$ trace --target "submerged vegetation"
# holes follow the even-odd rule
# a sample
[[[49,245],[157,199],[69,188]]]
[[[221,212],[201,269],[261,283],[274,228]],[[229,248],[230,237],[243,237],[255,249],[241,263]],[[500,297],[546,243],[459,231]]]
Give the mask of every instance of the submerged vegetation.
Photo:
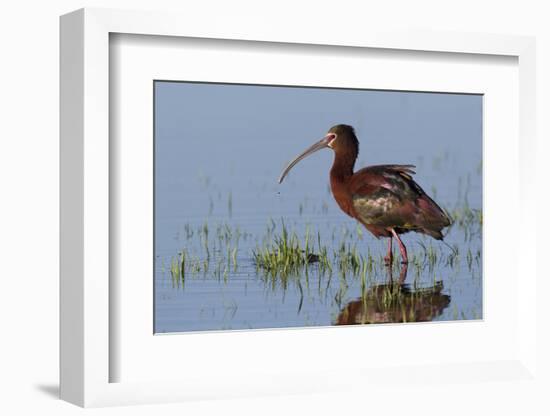
[[[300,276],[314,268],[320,275],[328,276],[335,272],[345,276],[350,275],[355,276],[382,272],[386,266],[383,250],[372,251],[370,244],[365,244],[362,227],[357,226],[355,233],[347,227],[332,227],[328,233],[328,238],[318,230],[312,231],[310,225],[306,225],[304,230],[290,229],[281,218],[280,223],[270,220],[262,237],[254,239],[256,247],[247,255],[239,252],[239,241],[253,239],[252,234],[245,232],[239,227],[232,227],[226,223],[214,225],[212,234],[208,222],[194,228],[187,223],[184,227],[184,237],[187,242],[197,237],[200,242],[195,251],[185,248],[170,259],[170,273],[174,284],[184,287],[186,277],[211,276],[217,279],[227,279],[230,273],[238,270],[240,262],[247,258],[252,262],[258,272],[273,279],[279,278],[284,280],[294,276]],[[434,241],[426,237],[421,237],[409,254],[409,266],[417,276],[424,270],[431,272],[438,266],[454,268],[465,266],[470,270],[481,265],[481,248],[477,247],[463,252],[457,243],[451,245]],[[482,213],[465,205],[452,211],[453,227],[459,228],[468,242],[482,231]],[[393,267],[399,267],[399,256],[395,255]]]
[[[482,263],[481,240],[483,225],[483,217],[481,209],[471,207],[468,199],[469,179],[460,183],[456,206],[446,210],[452,219],[452,224],[444,233],[452,237],[440,242],[416,233],[414,243],[410,245],[408,266],[400,265],[400,256],[394,255],[392,264],[388,266],[385,259],[385,239],[377,241],[361,226],[350,221],[345,224],[316,221],[314,225],[299,219],[313,210],[322,217],[328,212],[328,204],[323,200],[320,211],[306,199],[299,203],[298,217],[291,220],[269,220],[261,232],[250,232],[240,227],[233,217],[233,194],[229,193],[226,200],[229,223],[215,220],[209,217],[201,223],[185,223],[175,235],[182,247],[175,255],[159,258],[158,267],[170,277],[173,287],[184,290],[190,279],[213,280],[229,286],[233,279],[252,278],[271,293],[285,293],[292,286],[299,299],[296,310],[301,311],[308,297],[310,302],[331,302],[339,311],[331,320],[336,324],[424,321],[434,319],[449,305],[452,286],[443,290],[442,280],[452,285],[454,279],[467,273],[474,279],[480,279]],[[480,309],[476,307],[470,311],[453,309],[453,319],[480,318]],[[211,197],[209,212],[214,210],[214,203]],[[318,292],[314,295],[310,294],[313,289]]]

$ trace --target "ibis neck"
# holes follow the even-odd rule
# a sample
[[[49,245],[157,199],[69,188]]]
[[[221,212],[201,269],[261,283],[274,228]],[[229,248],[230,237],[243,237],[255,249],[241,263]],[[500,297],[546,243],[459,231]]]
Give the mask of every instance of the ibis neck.
[[[353,175],[354,171],[354,167],[357,155],[349,153],[335,153],[334,161],[330,172],[331,178],[338,180],[344,180]]]

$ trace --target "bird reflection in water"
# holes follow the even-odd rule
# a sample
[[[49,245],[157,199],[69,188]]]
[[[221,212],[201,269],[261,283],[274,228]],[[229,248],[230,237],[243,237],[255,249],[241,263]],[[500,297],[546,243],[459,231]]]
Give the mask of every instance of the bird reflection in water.
[[[406,278],[407,268],[405,264],[401,269],[399,278],[395,283],[392,277],[392,267],[388,268],[389,277],[388,283],[367,287],[361,297],[349,303],[341,310],[334,325],[370,324],[414,322],[421,322],[430,321],[441,315],[445,308],[449,306],[451,300],[450,296],[442,293],[443,287],[443,281],[437,281],[430,287],[414,288],[407,284],[403,284]]]

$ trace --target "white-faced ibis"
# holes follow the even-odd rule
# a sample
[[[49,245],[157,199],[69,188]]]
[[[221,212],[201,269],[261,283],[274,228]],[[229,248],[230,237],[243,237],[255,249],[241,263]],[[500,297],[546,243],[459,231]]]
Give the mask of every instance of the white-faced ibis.
[[[334,152],[334,160],[330,173],[330,181],[332,193],[338,205],[344,212],[358,221],[377,238],[389,236],[386,260],[388,264],[392,264],[392,238],[397,239],[403,264],[408,264],[407,249],[398,235],[412,231],[426,234],[438,240],[444,239],[441,230],[451,224],[450,218],[422,189],[412,178],[414,165],[377,165],[364,168],[354,172],[354,167],[359,151],[359,142],[352,126],[340,124],[332,127],[322,139],[311,146],[289,163],[280,176],[279,183],[281,183],[290,170],[302,159],[323,148],[331,148]]]

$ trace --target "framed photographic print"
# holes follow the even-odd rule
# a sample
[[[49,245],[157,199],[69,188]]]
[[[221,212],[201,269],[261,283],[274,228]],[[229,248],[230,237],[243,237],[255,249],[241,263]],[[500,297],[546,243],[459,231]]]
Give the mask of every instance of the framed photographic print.
[[[524,243],[533,239],[532,217],[523,215],[530,193],[524,170],[535,160],[528,146],[533,140],[534,49],[532,38],[484,35],[364,32],[305,35],[268,26],[235,36],[226,23],[211,29],[180,25],[177,15],[86,9],[61,17],[61,173],[62,205],[61,392],[63,399],[84,406],[188,400],[196,398],[252,396],[277,392],[313,392],[361,386],[376,389],[380,381],[399,377],[405,385],[422,380],[527,380],[533,375],[536,324],[527,322],[536,307],[531,289],[537,280]],[[511,229],[498,226],[513,216],[522,224]]]

